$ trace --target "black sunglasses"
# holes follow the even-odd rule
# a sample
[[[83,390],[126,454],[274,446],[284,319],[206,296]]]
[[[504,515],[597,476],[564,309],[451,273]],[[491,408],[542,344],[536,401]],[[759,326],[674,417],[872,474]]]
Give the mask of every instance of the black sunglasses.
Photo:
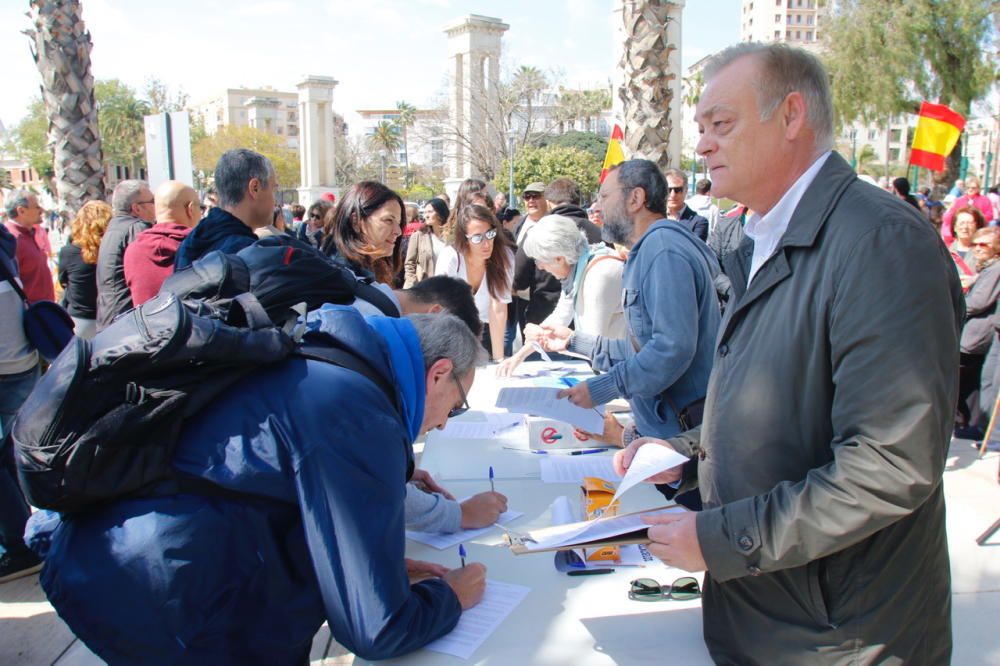
[[[701,592],[698,580],[692,577],[683,577],[674,581],[671,585],[661,586],[656,580],[649,578],[642,578],[631,581],[628,595],[630,599],[638,601],[658,601],[669,599],[683,601],[700,598]]]
[[[669,193],[679,194],[684,192],[687,186],[668,186],[667,188]]]
[[[456,417],[467,412],[470,408],[465,391],[457,375],[456,376],[453,370],[450,374],[457,386],[462,400],[462,406],[453,408],[449,412],[448,417],[451,418]]]

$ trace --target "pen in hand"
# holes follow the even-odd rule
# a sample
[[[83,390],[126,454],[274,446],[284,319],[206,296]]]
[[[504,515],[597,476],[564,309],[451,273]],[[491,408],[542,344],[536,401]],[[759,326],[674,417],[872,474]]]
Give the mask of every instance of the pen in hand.
[[[494,479],[494,469],[491,465],[489,468],[489,479],[491,488],[491,492],[495,492]]]
[[[463,544],[460,544],[459,549],[459,553],[461,562],[461,566],[463,569],[466,565],[466,556],[467,554]]]

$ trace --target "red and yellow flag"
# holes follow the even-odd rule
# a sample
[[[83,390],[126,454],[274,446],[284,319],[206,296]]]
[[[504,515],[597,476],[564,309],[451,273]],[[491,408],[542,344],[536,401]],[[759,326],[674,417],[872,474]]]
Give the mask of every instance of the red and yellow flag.
[[[910,154],[910,164],[927,168],[936,171],[945,171],[945,160],[958,141],[966,121],[962,116],[945,105],[933,104],[923,101],[921,106]]]
[[[600,177],[599,182],[603,183],[610,168],[625,161],[624,154],[621,145],[623,138],[623,132],[619,125],[615,124],[610,138]]]

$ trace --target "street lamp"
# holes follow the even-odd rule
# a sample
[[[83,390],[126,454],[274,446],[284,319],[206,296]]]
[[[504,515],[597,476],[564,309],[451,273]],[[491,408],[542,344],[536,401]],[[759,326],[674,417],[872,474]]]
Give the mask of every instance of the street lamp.
[[[517,132],[512,126],[507,131],[508,145],[509,176],[508,191],[508,207],[515,208],[514,187],[514,160],[515,144]]]
[[[384,185],[386,181],[386,167],[387,151],[384,149],[380,149],[379,152],[381,171],[381,181]]]

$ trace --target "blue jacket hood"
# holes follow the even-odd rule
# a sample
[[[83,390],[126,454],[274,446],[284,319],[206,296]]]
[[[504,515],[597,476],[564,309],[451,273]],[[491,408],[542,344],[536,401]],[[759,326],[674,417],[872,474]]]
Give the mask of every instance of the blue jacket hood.
[[[247,225],[225,210],[215,207],[210,210],[208,214],[187,236],[178,248],[175,260],[175,271],[186,267],[209,252],[216,250],[229,254],[235,253],[255,242],[258,238]]]
[[[312,333],[325,333],[336,339],[339,345],[363,358],[396,388],[398,401],[402,408],[402,416],[412,443],[418,436],[423,417],[425,393],[423,357],[415,330],[410,322],[404,318],[378,317],[363,318],[357,310],[350,306],[326,304],[320,308],[309,313],[307,317],[307,329]],[[372,336],[373,328],[377,335]]]

